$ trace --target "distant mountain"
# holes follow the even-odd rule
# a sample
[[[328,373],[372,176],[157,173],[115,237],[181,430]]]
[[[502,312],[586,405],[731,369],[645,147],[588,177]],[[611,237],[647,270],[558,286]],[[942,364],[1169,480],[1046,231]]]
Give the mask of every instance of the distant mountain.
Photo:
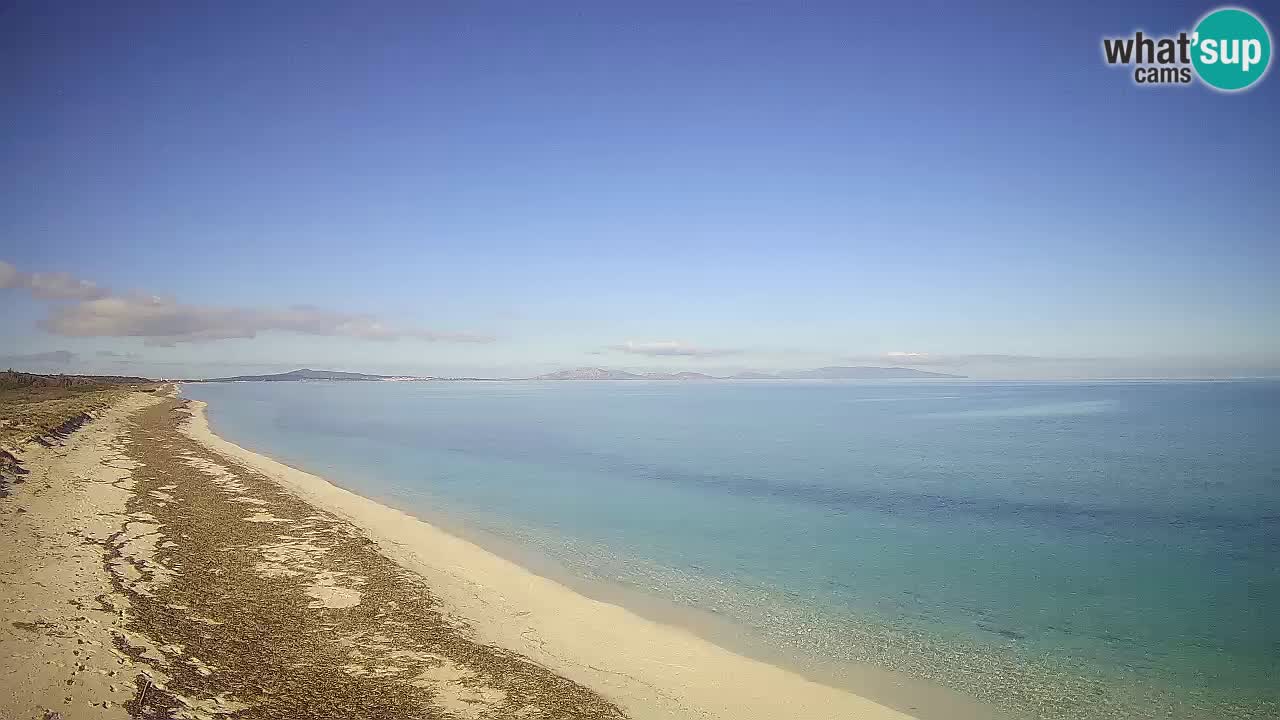
[[[728,379],[748,380],[799,379],[897,379],[920,378],[959,378],[964,376],[930,372],[900,367],[875,367],[865,366],[849,367],[834,366],[814,369],[785,372],[774,374],[751,371],[741,372],[725,378],[696,372],[654,373],[637,374],[625,371],[593,367],[583,367],[555,372],[537,376],[534,380],[639,380],[664,381],[694,381]]]
[[[305,369],[306,368],[283,373],[260,375],[246,375],[202,380],[204,382],[295,381],[318,380],[341,381],[379,381],[402,380],[424,380],[429,378],[424,378],[409,376],[393,376],[346,372]]]
[[[537,376],[533,380],[638,380],[645,379],[644,376],[620,370],[611,370],[595,367],[581,367],[576,369],[559,371]]]
[[[723,379],[702,373],[687,371],[674,373],[646,373],[643,377],[644,379],[661,380],[696,381]]]
[[[748,380],[760,380],[779,379],[778,375],[754,371],[744,371],[732,375],[727,379]]]
[[[830,366],[811,370],[796,371],[780,376],[790,379],[892,379],[915,378],[961,378],[965,376],[931,372],[902,367],[844,366]]]

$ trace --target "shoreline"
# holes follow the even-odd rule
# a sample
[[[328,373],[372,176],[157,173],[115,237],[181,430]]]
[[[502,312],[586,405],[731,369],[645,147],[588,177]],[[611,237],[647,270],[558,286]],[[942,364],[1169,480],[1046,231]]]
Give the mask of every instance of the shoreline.
[[[392,560],[357,526],[304,500],[274,480],[196,442],[181,431],[191,414],[188,404],[171,391],[150,395],[134,394],[95,416],[83,429],[18,450],[27,479],[0,501],[0,602],[6,621],[0,628],[0,716],[35,720],[82,717],[217,720],[231,715],[249,720],[416,717],[623,720],[624,711],[597,692],[519,654],[474,639],[470,626],[445,612],[440,597],[417,575]]]
[[[774,646],[769,639],[732,619],[695,606],[683,605],[613,580],[582,577],[554,557],[523,545],[520,541],[479,526],[470,526],[444,513],[406,509],[390,498],[365,496],[347,491],[409,516],[513,564],[531,574],[549,580],[591,600],[619,607],[648,621],[687,632],[727,652],[782,669],[810,681],[875,702],[917,720],[1011,720],[1016,717],[942,685],[867,663],[825,660]],[[298,472],[311,474],[336,487],[348,489],[320,474],[313,473],[286,462],[276,461]],[[273,459],[269,454],[246,450]]]
[[[560,585],[587,599],[619,607],[648,621],[687,632],[727,652],[769,665],[838,691],[850,693],[910,716],[914,720],[1013,720],[1022,716],[984,703],[948,686],[870,663],[831,660],[776,645],[771,639],[734,619],[696,606],[681,604],[629,585],[601,577],[583,577],[557,558],[512,537],[444,512],[414,507],[402,496],[364,495],[333,479],[343,474],[337,470],[311,472],[299,457],[282,460],[263,451],[244,447],[219,435],[209,422],[206,409],[204,421],[212,435],[248,453],[257,455],[293,471],[314,476],[320,481],[407,516],[505,560],[528,573]]]
[[[180,428],[191,439],[272,479],[307,503],[331,513],[362,529],[389,559],[423,577],[453,615],[468,621],[478,639],[522,654],[611,698],[633,717],[813,718],[856,717],[872,720],[916,720],[920,717],[848,690],[812,680],[792,670],[726,648],[689,629],[647,617],[621,605],[585,594],[567,584],[537,573],[461,535],[335,485],[324,478],[284,464],[218,436],[209,425],[203,402],[188,400],[192,418]],[[911,706],[934,704],[912,700]]]

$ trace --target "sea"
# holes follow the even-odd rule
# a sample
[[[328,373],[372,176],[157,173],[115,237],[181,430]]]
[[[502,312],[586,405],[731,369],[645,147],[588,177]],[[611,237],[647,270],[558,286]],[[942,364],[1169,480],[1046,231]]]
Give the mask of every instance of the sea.
[[[736,650],[789,666],[824,682],[859,688],[864,669],[942,688],[1006,718],[1082,719],[1181,718],[1196,720],[1280,717],[1280,380],[1025,382],[906,380],[902,381],[268,382],[185,384],[183,395],[208,402],[212,429],[227,439],[444,526],[571,585],[683,623]]]

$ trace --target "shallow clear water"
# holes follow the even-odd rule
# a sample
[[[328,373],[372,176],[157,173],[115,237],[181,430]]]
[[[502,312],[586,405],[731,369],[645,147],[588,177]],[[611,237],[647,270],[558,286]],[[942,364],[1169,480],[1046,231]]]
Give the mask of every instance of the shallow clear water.
[[[1280,717],[1280,382],[1200,382],[999,383],[909,382],[511,383],[280,383],[186,384],[184,395],[209,402],[213,429],[235,442],[320,474],[362,494],[519,542],[581,578],[610,581],[675,604],[710,610],[750,630],[752,637],[815,666],[865,661],[940,683],[1022,716],[1051,718]]]

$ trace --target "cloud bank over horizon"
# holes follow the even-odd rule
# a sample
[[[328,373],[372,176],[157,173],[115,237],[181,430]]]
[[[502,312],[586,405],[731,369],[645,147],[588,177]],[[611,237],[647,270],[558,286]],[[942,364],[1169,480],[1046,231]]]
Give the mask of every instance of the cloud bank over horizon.
[[[24,289],[29,291],[33,297],[44,300],[91,300],[105,297],[109,294],[107,290],[90,281],[76,278],[66,272],[39,272],[27,273],[20,271],[10,263],[0,260],[0,289]]]
[[[0,364],[13,365],[66,365],[71,363],[79,357],[76,353],[65,350],[57,350],[44,352],[8,354],[0,355]]]
[[[260,333],[278,331],[320,336],[338,336],[363,340],[386,341],[409,339],[431,342],[486,343],[495,339],[485,335],[389,325],[369,314],[348,313],[301,305],[281,309],[208,306],[183,304],[172,298],[141,294],[117,295],[90,281],[76,278],[67,273],[24,273],[8,262],[0,261],[0,289],[27,290],[35,299],[52,302],[72,301],[68,304],[55,304],[39,326],[52,334],[70,337],[140,337],[147,345],[166,346],[184,343],[255,337]]]
[[[976,378],[1002,379],[1141,377],[1248,377],[1280,374],[1280,354],[1261,349],[1193,355],[1153,350],[1145,354],[1070,355],[908,350],[841,352],[839,347],[753,345],[756,335],[741,337],[742,345],[708,345],[682,340],[628,340],[612,344],[545,345],[534,355],[518,336],[500,352],[464,348],[494,342],[492,336],[391,324],[372,314],[347,312],[308,305],[281,307],[246,307],[184,303],[175,298],[137,293],[124,294],[66,272],[23,272],[11,263],[0,261],[0,292],[22,293],[34,300],[38,315],[18,314],[47,335],[44,340],[11,331],[8,346],[0,346],[0,362],[36,371],[93,372],[125,365],[142,374],[200,376],[200,368],[225,368],[217,374],[255,373],[265,368],[290,369],[306,365],[328,369],[445,376],[520,377],[591,364],[591,357],[612,356],[611,368],[647,372],[699,371],[723,375],[839,365],[895,366],[956,373]],[[210,356],[205,350],[169,351],[162,355],[134,352],[119,342],[132,339],[151,347],[176,348],[227,340],[226,351]],[[402,340],[455,344],[426,355],[409,348],[394,353],[374,348],[378,344]],[[323,345],[305,338],[333,338],[371,342]],[[117,341],[100,348],[84,343],[97,338]],[[269,338],[246,345],[242,342],[277,333],[294,339]],[[69,338],[66,349],[48,341],[53,338]],[[538,337],[525,336],[524,343],[542,343]]]

